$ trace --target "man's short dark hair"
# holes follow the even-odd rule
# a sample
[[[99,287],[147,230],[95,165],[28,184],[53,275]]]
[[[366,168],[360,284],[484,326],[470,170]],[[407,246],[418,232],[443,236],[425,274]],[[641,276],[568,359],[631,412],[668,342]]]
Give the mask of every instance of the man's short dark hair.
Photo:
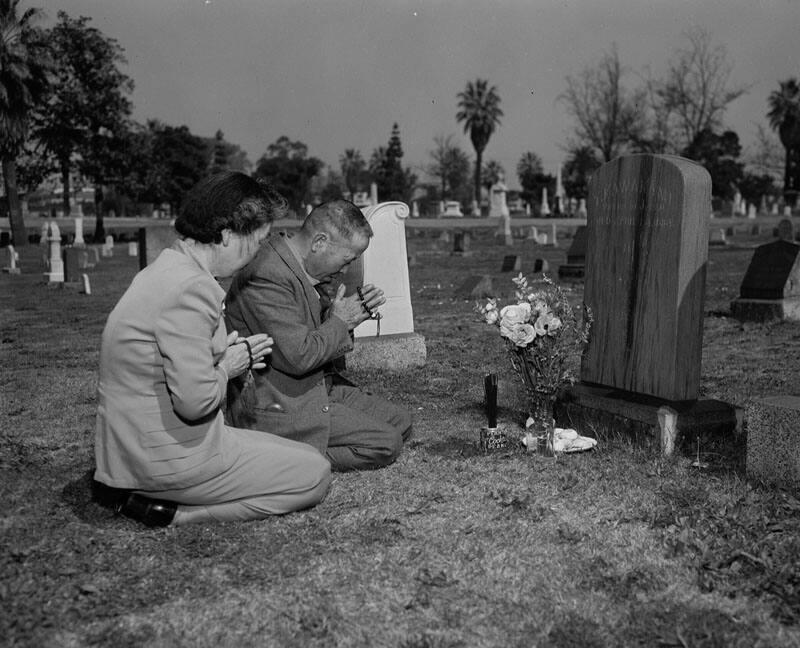
[[[307,232],[311,234],[318,231],[323,231],[337,235],[348,241],[358,234],[362,235],[368,238],[372,237],[373,232],[371,227],[359,208],[351,202],[343,199],[339,199],[324,203],[314,208],[305,220],[302,227]]]

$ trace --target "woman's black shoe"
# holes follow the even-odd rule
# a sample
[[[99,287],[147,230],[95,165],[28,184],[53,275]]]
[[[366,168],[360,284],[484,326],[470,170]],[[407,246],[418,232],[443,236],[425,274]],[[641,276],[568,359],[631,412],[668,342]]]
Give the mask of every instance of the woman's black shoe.
[[[169,501],[152,499],[139,494],[131,493],[117,511],[128,517],[140,522],[149,527],[167,527],[173,520],[177,510],[177,504]]]

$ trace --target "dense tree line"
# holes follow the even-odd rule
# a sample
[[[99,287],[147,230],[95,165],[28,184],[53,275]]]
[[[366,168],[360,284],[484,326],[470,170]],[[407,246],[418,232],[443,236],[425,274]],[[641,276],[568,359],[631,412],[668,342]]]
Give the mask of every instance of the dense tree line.
[[[498,89],[485,79],[470,80],[456,97],[455,119],[473,144],[474,160],[458,146],[453,135],[437,135],[424,171],[430,180],[419,184],[417,176],[404,162],[399,123],[393,123],[387,145],[375,148],[367,160],[357,149],[347,148],[340,157],[338,170],[328,167],[301,142],[284,135],[271,144],[253,167],[241,147],[226,141],[221,129],[211,138],[199,137],[184,125],[168,125],[152,119],[141,125],[131,118],[133,81],[120,70],[125,63],[123,47],[91,25],[90,19],[59,12],[53,27],[40,27],[36,8],[21,12],[18,0],[0,0],[0,153],[12,233],[16,242],[25,242],[18,190],[31,191],[47,176],[57,173],[64,188],[62,212],[70,213],[71,178],[76,175],[95,187],[96,237],[103,238],[103,214],[108,211],[141,213],[142,205],[169,205],[174,213],[187,190],[205,174],[229,167],[269,179],[299,213],[305,205],[344,195],[350,198],[376,184],[380,200],[456,200],[466,206],[505,174],[499,162],[483,156],[504,115]],[[774,145],[765,129],[759,130],[760,150],[744,161],[738,135],[723,126],[726,107],[748,89],[730,84],[732,67],[723,46],[715,45],[707,32],[697,28],[687,32],[685,44],[674,51],[663,77],[655,78],[645,70],[634,83],[615,46],[592,65],[566,78],[566,87],[559,99],[575,126],[567,143],[562,182],[569,197],[584,198],[589,177],[600,164],[624,153],[641,152],[680,154],[700,162],[711,172],[714,196],[729,199],[737,190],[751,203],[774,190]],[[782,164],[784,200],[793,205],[800,190],[800,85],[790,77],[769,95],[767,117],[786,153]],[[515,168],[523,200],[533,204],[546,188],[552,197],[556,180],[534,151],[524,151]]]

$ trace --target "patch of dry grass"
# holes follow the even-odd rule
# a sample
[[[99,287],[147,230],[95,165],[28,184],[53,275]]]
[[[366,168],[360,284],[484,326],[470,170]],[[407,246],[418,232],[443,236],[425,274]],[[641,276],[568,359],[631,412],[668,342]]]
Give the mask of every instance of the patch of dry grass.
[[[410,269],[416,324],[428,343],[428,365],[411,375],[361,371],[356,380],[415,410],[415,438],[395,465],[376,472],[337,475],[327,500],[311,511],[254,523],[147,530],[89,502],[98,342],[105,317],[136,271],[136,258],[113,256],[91,271],[93,296],[47,288],[36,275],[0,276],[0,299],[4,305],[0,342],[2,405],[0,412],[0,636],[7,646],[394,646],[414,648],[469,646],[790,646],[799,644],[798,494],[762,489],[742,480],[741,445],[701,449],[710,468],[698,471],[689,456],[663,460],[620,439],[601,444],[596,451],[549,460],[518,450],[484,456],[475,449],[482,413],[482,376],[489,370],[500,374],[500,419],[514,424],[522,419],[521,395],[493,330],[473,320],[472,303],[452,296],[467,274],[492,274],[496,288],[510,291],[510,275],[499,273],[502,256],[509,252],[488,237],[473,241],[471,257],[450,257],[448,246],[428,237],[408,241],[419,262]],[[727,295],[736,291],[750,252],[712,249],[703,362],[702,395],[744,405],[749,398],[788,391],[798,383],[798,325],[742,325],[725,316]],[[555,270],[564,252],[516,242],[526,270],[542,255]]]

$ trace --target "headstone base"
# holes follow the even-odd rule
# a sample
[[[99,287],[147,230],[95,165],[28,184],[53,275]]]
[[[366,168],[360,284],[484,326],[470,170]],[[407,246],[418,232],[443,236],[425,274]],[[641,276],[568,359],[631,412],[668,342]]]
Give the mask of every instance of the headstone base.
[[[413,332],[369,337],[356,338],[353,351],[346,356],[346,364],[348,369],[363,369],[402,370],[424,366],[426,362],[426,349],[424,336]]]
[[[775,396],[751,401],[746,410],[747,440],[746,471],[748,478],[775,485],[800,485],[800,415],[800,396]]]
[[[745,321],[763,322],[776,319],[781,320],[800,321],[800,296],[781,299],[770,300],[764,299],[747,299],[739,298],[731,302],[731,313],[734,318]]]
[[[558,275],[560,279],[569,278],[581,279],[585,278],[585,264],[563,264],[559,266]]]
[[[576,429],[579,434],[600,439],[627,438],[644,447],[658,450],[665,455],[671,455],[676,448],[682,447],[693,451],[697,439],[705,442],[732,434],[737,435],[742,432],[743,413],[741,409],[722,401],[714,400],[672,401],[600,386],[579,383],[564,390],[557,401],[554,414],[557,426]]]

